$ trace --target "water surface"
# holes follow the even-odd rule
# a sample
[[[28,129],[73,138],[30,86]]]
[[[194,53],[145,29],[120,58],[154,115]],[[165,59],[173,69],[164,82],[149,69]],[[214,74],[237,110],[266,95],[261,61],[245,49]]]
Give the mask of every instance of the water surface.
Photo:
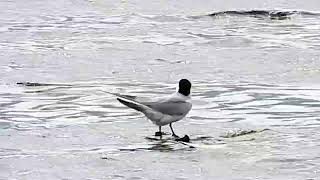
[[[79,0],[61,1],[33,1],[27,3],[13,0],[0,2],[0,179],[235,179],[318,179],[320,171],[320,140],[318,134],[320,126],[320,102],[319,69],[320,27],[319,2],[310,0],[302,2],[290,1],[213,1],[160,2]],[[140,114],[123,106],[112,97],[100,90],[151,97],[173,93],[180,78],[189,78],[192,82],[193,109],[185,119],[173,125],[178,135],[188,134],[196,148],[169,140],[157,141],[152,139],[157,128]],[[165,132],[170,132],[170,128],[164,127]],[[16,82],[31,82],[20,84]]]

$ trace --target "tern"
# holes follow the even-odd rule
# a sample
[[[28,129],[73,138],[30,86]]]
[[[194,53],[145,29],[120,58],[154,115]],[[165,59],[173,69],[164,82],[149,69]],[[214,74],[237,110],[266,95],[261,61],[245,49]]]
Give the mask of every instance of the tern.
[[[192,107],[190,91],[191,91],[191,82],[186,79],[181,79],[179,82],[179,86],[178,91],[168,96],[160,98],[151,99],[147,100],[140,97],[124,95],[114,93],[110,93],[117,96],[117,100],[121,103],[126,106],[142,113],[153,123],[159,127],[159,131],[155,133],[155,136],[162,136],[163,134],[161,130],[161,127],[169,124],[172,134],[176,138],[180,137],[176,135],[172,127],[172,123],[176,122],[184,118],[188,114]]]

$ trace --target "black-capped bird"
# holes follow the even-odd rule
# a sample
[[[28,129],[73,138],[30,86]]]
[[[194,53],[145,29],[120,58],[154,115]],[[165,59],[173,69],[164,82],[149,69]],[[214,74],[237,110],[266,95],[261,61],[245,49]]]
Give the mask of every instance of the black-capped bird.
[[[168,96],[160,98],[150,99],[147,100],[144,98],[137,97],[112,93],[110,94],[116,95],[119,102],[131,108],[143,113],[150,121],[159,127],[159,131],[154,134],[157,136],[162,136],[161,127],[169,124],[173,136],[177,138],[178,136],[174,132],[172,127],[172,123],[176,122],[184,118],[192,108],[191,97],[190,93],[191,89],[191,84],[189,80],[185,79],[181,79],[179,82],[179,86],[178,91]]]

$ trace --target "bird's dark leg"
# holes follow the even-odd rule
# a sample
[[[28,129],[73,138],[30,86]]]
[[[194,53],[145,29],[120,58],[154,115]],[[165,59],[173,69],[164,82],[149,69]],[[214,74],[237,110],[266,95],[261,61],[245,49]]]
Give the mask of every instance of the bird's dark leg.
[[[179,136],[177,136],[174,132],[172,127],[172,123],[169,124],[169,125],[172,132],[172,136],[176,138],[179,138]]]
[[[155,136],[160,136],[161,137],[163,135],[161,131],[161,126],[159,126],[159,131],[155,133]]]

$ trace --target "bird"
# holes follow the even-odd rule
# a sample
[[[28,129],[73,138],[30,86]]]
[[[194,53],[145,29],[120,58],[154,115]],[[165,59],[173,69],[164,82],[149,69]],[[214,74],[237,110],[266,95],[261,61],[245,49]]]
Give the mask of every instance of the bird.
[[[122,104],[126,106],[142,113],[154,124],[159,127],[159,131],[155,132],[155,136],[161,136],[165,134],[161,131],[161,126],[169,125],[172,133],[172,137],[179,138],[175,133],[172,126],[172,123],[176,122],[184,118],[189,112],[192,108],[191,97],[191,82],[186,79],[181,79],[179,82],[178,90],[172,94],[164,97],[147,100],[140,97],[124,95],[113,93],[111,93],[117,96],[117,100]]]

